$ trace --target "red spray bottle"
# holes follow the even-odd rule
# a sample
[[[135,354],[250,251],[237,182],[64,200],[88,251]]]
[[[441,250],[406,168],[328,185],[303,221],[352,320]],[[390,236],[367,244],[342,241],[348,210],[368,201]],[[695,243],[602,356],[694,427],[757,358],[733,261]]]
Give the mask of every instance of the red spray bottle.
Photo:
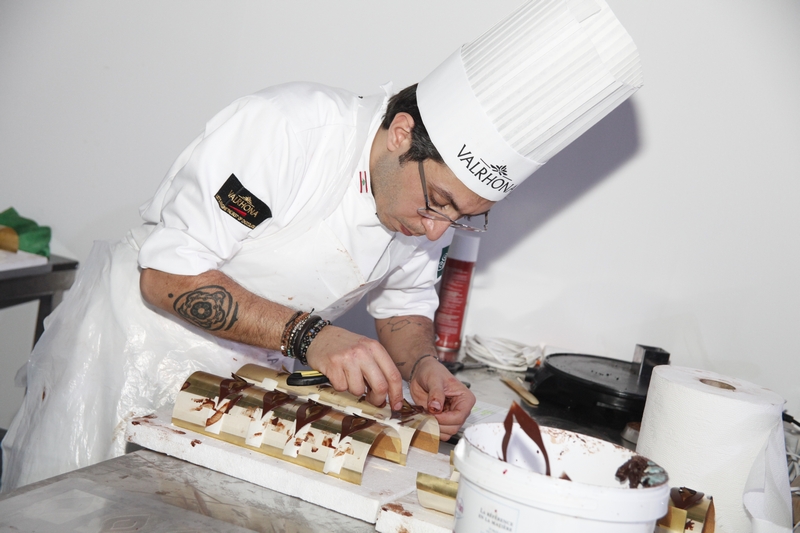
[[[480,237],[476,234],[460,231],[456,231],[453,238],[443,272],[439,296],[439,305],[434,318],[434,326],[436,337],[435,344],[440,361],[456,362],[461,344],[462,330],[473,272],[478,252]]]

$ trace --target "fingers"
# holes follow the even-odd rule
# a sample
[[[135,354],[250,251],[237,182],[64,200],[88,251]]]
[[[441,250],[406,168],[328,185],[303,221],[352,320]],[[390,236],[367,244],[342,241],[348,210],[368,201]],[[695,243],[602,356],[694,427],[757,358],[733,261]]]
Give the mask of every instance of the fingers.
[[[435,381],[429,386],[426,407],[429,412],[434,415],[441,414],[444,410],[446,398],[441,382]]]
[[[386,394],[388,394],[389,400],[389,404],[393,410],[397,411],[402,409],[403,401],[403,382],[401,374],[396,365],[387,352],[381,346],[381,350],[385,356],[380,357],[376,360],[377,364],[380,369],[381,375],[387,378],[385,381],[387,390],[383,392],[382,401],[386,398]]]
[[[384,348],[376,341],[370,341],[363,344],[363,350],[355,350],[351,357],[347,359],[345,373],[347,377],[348,390],[355,395],[360,395],[366,392],[368,401],[375,405],[382,405],[386,403],[387,393],[389,397],[389,402],[393,409],[400,409],[402,405],[403,394],[402,389],[402,378],[396,366]]]
[[[439,400],[428,398],[429,413],[433,414],[439,424],[440,439],[445,441],[457,433],[469,415],[469,409],[465,413],[458,408],[462,406],[458,402],[453,402],[453,397],[449,397],[441,402],[441,407],[437,408]]]
[[[380,405],[385,403],[388,389],[388,381],[377,364],[370,364],[373,362],[368,360],[363,367],[352,367],[351,373],[354,375],[354,379],[361,380],[361,383],[367,392],[366,400],[375,405]],[[350,391],[354,392],[352,386]]]
[[[357,396],[367,393],[366,400],[375,405],[383,405],[388,394],[391,407],[399,409],[402,404],[402,378],[396,366],[382,345],[376,341],[334,326],[329,326],[323,329],[309,348],[306,355],[310,365],[325,374],[337,391],[348,391]]]
[[[345,378],[344,383],[340,390],[346,390],[355,395],[360,396],[367,392],[367,384],[359,366],[355,365],[348,365],[344,367],[344,374]]]
[[[452,436],[457,433],[468,417],[476,400],[472,392],[468,389],[438,362],[434,362],[427,365],[416,373],[410,387],[413,398],[418,405],[424,405],[430,413],[434,415],[439,423],[440,435],[440,440],[447,440]]]
[[[435,415],[440,427],[440,440],[447,440],[458,432],[468,417],[475,403],[475,398],[473,394],[467,390],[468,394],[448,397],[448,401],[444,410],[440,413]]]

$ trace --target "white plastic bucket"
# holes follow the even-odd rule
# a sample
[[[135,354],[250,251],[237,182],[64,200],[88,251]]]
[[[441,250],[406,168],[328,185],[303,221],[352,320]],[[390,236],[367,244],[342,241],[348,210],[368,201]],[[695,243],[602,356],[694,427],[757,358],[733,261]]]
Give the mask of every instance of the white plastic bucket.
[[[516,424],[508,447],[509,463],[502,460],[502,442],[505,431],[503,424],[477,424],[467,429],[455,449],[454,464],[461,474],[457,496],[454,533],[517,532],[580,533],[653,533],[657,520],[666,514],[669,497],[668,483],[653,487],[632,489],[616,479],[616,470],[636,454],[629,450],[601,440],[556,428],[541,427],[541,433],[550,462],[551,477],[535,472],[545,464],[537,447]],[[564,472],[571,480],[559,479]]]

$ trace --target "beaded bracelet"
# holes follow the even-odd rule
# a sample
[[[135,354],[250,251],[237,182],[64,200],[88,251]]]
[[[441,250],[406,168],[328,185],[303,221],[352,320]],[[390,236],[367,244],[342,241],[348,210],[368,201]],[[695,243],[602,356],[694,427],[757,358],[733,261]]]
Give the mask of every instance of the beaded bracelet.
[[[297,358],[297,343],[300,333],[311,317],[309,313],[304,313],[293,326],[287,341],[287,356],[293,358]]]
[[[295,330],[298,324],[302,323],[309,315],[309,313],[303,313],[302,311],[298,311],[290,318],[286,325],[281,337],[281,342],[280,349],[283,356],[291,357],[292,348],[291,339],[292,334]]]
[[[297,358],[305,365],[307,365],[306,352],[315,338],[323,328],[331,324],[331,322],[313,314],[304,325],[301,332],[297,337],[293,346]]]
[[[302,349],[303,340],[306,334],[315,324],[322,319],[316,315],[310,315],[307,320],[299,330],[293,340],[292,349],[295,354],[300,354],[305,355],[305,350]]]
[[[302,311],[297,311],[287,322],[281,337],[281,351],[283,355],[286,355],[286,352],[289,348],[288,340],[291,332],[293,328],[296,323],[300,318],[303,313]]]

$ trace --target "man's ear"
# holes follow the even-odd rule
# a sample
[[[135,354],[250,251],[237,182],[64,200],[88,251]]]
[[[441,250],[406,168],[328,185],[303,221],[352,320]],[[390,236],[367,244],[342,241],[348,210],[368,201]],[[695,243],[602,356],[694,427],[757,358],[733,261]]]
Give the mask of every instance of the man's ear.
[[[387,149],[391,152],[396,152],[405,153],[411,147],[412,135],[411,133],[414,126],[414,118],[409,114],[404,112],[400,112],[395,115],[388,129],[387,136]]]

